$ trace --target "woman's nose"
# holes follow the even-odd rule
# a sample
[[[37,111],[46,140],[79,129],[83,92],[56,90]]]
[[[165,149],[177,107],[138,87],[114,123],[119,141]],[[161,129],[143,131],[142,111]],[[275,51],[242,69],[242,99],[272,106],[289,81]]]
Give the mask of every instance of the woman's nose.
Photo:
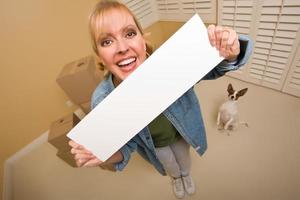
[[[117,52],[123,54],[121,53],[126,53],[128,51],[129,47],[126,41],[122,40],[119,40],[118,43],[117,48]]]

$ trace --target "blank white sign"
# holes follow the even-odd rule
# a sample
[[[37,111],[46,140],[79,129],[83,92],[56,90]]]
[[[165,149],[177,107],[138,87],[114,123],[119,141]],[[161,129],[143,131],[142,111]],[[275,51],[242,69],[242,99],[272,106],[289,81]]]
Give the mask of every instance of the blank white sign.
[[[210,45],[206,28],[197,13],[168,40],[158,49],[140,66],[129,76],[95,108],[75,127],[69,132],[67,136],[76,142],[82,145],[89,150],[102,161],[106,160],[117,151],[161,113],[196,83],[219,63],[223,58],[219,56],[217,50]]]

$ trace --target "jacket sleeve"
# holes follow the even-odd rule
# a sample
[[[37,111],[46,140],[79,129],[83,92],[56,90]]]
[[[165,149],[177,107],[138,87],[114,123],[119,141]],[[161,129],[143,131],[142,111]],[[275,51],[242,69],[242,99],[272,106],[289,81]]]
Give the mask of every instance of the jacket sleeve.
[[[239,35],[240,49],[240,53],[235,63],[229,63],[225,60],[224,60],[220,63],[207,74],[200,80],[210,80],[218,78],[222,76],[227,72],[229,71],[236,70],[246,63],[248,60],[252,52],[253,46],[253,44],[251,40],[248,36],[244,35]]]
[[[120,162],[114,164],[114,166],[117,171],[121,171],[125,168],[129,161],[131,157],[131,153],[135,151],[137,148],[137,144],[132,140],[131,140],[125,144],[119,151],[121,152],[123,156],[123,160]]]

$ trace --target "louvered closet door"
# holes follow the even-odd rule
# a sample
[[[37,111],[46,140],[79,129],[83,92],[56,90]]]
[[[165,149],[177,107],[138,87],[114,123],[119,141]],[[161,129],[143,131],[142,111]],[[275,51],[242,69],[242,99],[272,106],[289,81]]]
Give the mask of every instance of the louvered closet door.
[[[181,16],[180,5],[180,1],[178,0],[156,0],[157,5],[157,9],[158,15],[160,20],[173,21],[183,21],[179,19],[182,17]]]
[[[156,0],[157,4],[157,7],[160,20],[177,21],[186,21],[192,17],[195,13],[198,13],[199,15],[205,23],[216,23],[216,0]]]
[[[212,23],[216,23],[216,11],[217,13],[216,5],[216,1],[208,0],[181,0],[181,7],[183,15],[184,20],[186,20],[193,16],[196,13],[198,13],[201,18],[204,22],[209,24]]]
[[[290,94],[300,97],[300,52],[299,41],[298,39],[298,44],[297,53],[295,56],[290,69],[284,86],[283,91]]]
[[[155,1],[153,0],[122,0],[122,2],[126,4],[129,9],[134,13],[143,28],[145,28],[157,21],[158,21],[158,14],[157,16]]]
[[[293,60],[298,45],[297,38],[299,35],[300,11],[300,0],[264,0],[260,6],[260,15],[257,19],[256,29],[255,44],[253,56],[249,66],[247,69],[247,79],[251,82],[275,89],[282,90],[289,69]]]
[[[222,1],[218,1],[218,24],[224,26],[230,27],[234,29],[239,34],[249,35],[252,39],[254,36],[255,20],[256,14],[255,16],[255,12],[257,12],[257,1],[249,0],[224,0]],[[249,64],[249,63],[236,71],[228,73],[228,75],[244,80],[246,77],[245,72],[246,74],[246,69]]]
[[[300,0],[256,0],[252,1],[242,0],[221,0],[219,3],[218,15],[219,13],[218,23],[222,25],[233,27],[239,34],[247,34],[253,39],[254,43],[253,53],[247,64],[240,70],[234,72],[230,72],[229,75],[240,79],[282,91],[295,91],[295,85],[291,84],[287,87],[287,74],[292,72],[292,63],[295,57],[296,51],[299,44],[300,4]],[[295,74],[289,75],[288,80],[292,79],[293,76],[298,78],[298,75],[295,71]],[[294,86],[294,90],[290,88]],[[295,82],[295,77],[292,82]],[[285,90],[283,88],[285,84]]]

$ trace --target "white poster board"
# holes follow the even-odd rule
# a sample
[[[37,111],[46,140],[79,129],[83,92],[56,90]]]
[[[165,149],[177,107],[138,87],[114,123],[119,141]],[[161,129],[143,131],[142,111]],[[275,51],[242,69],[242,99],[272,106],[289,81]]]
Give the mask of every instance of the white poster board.
[[[219,63],[223,60],[215,48],[211,47],[208,37],[207,30],[197,13],[168,40],[158,49],[140,66],[95,108],[75,127],[69,132],[68,137],[86,148],[102,161],[106,160],[118,150],[161,113],[196,83]]]

